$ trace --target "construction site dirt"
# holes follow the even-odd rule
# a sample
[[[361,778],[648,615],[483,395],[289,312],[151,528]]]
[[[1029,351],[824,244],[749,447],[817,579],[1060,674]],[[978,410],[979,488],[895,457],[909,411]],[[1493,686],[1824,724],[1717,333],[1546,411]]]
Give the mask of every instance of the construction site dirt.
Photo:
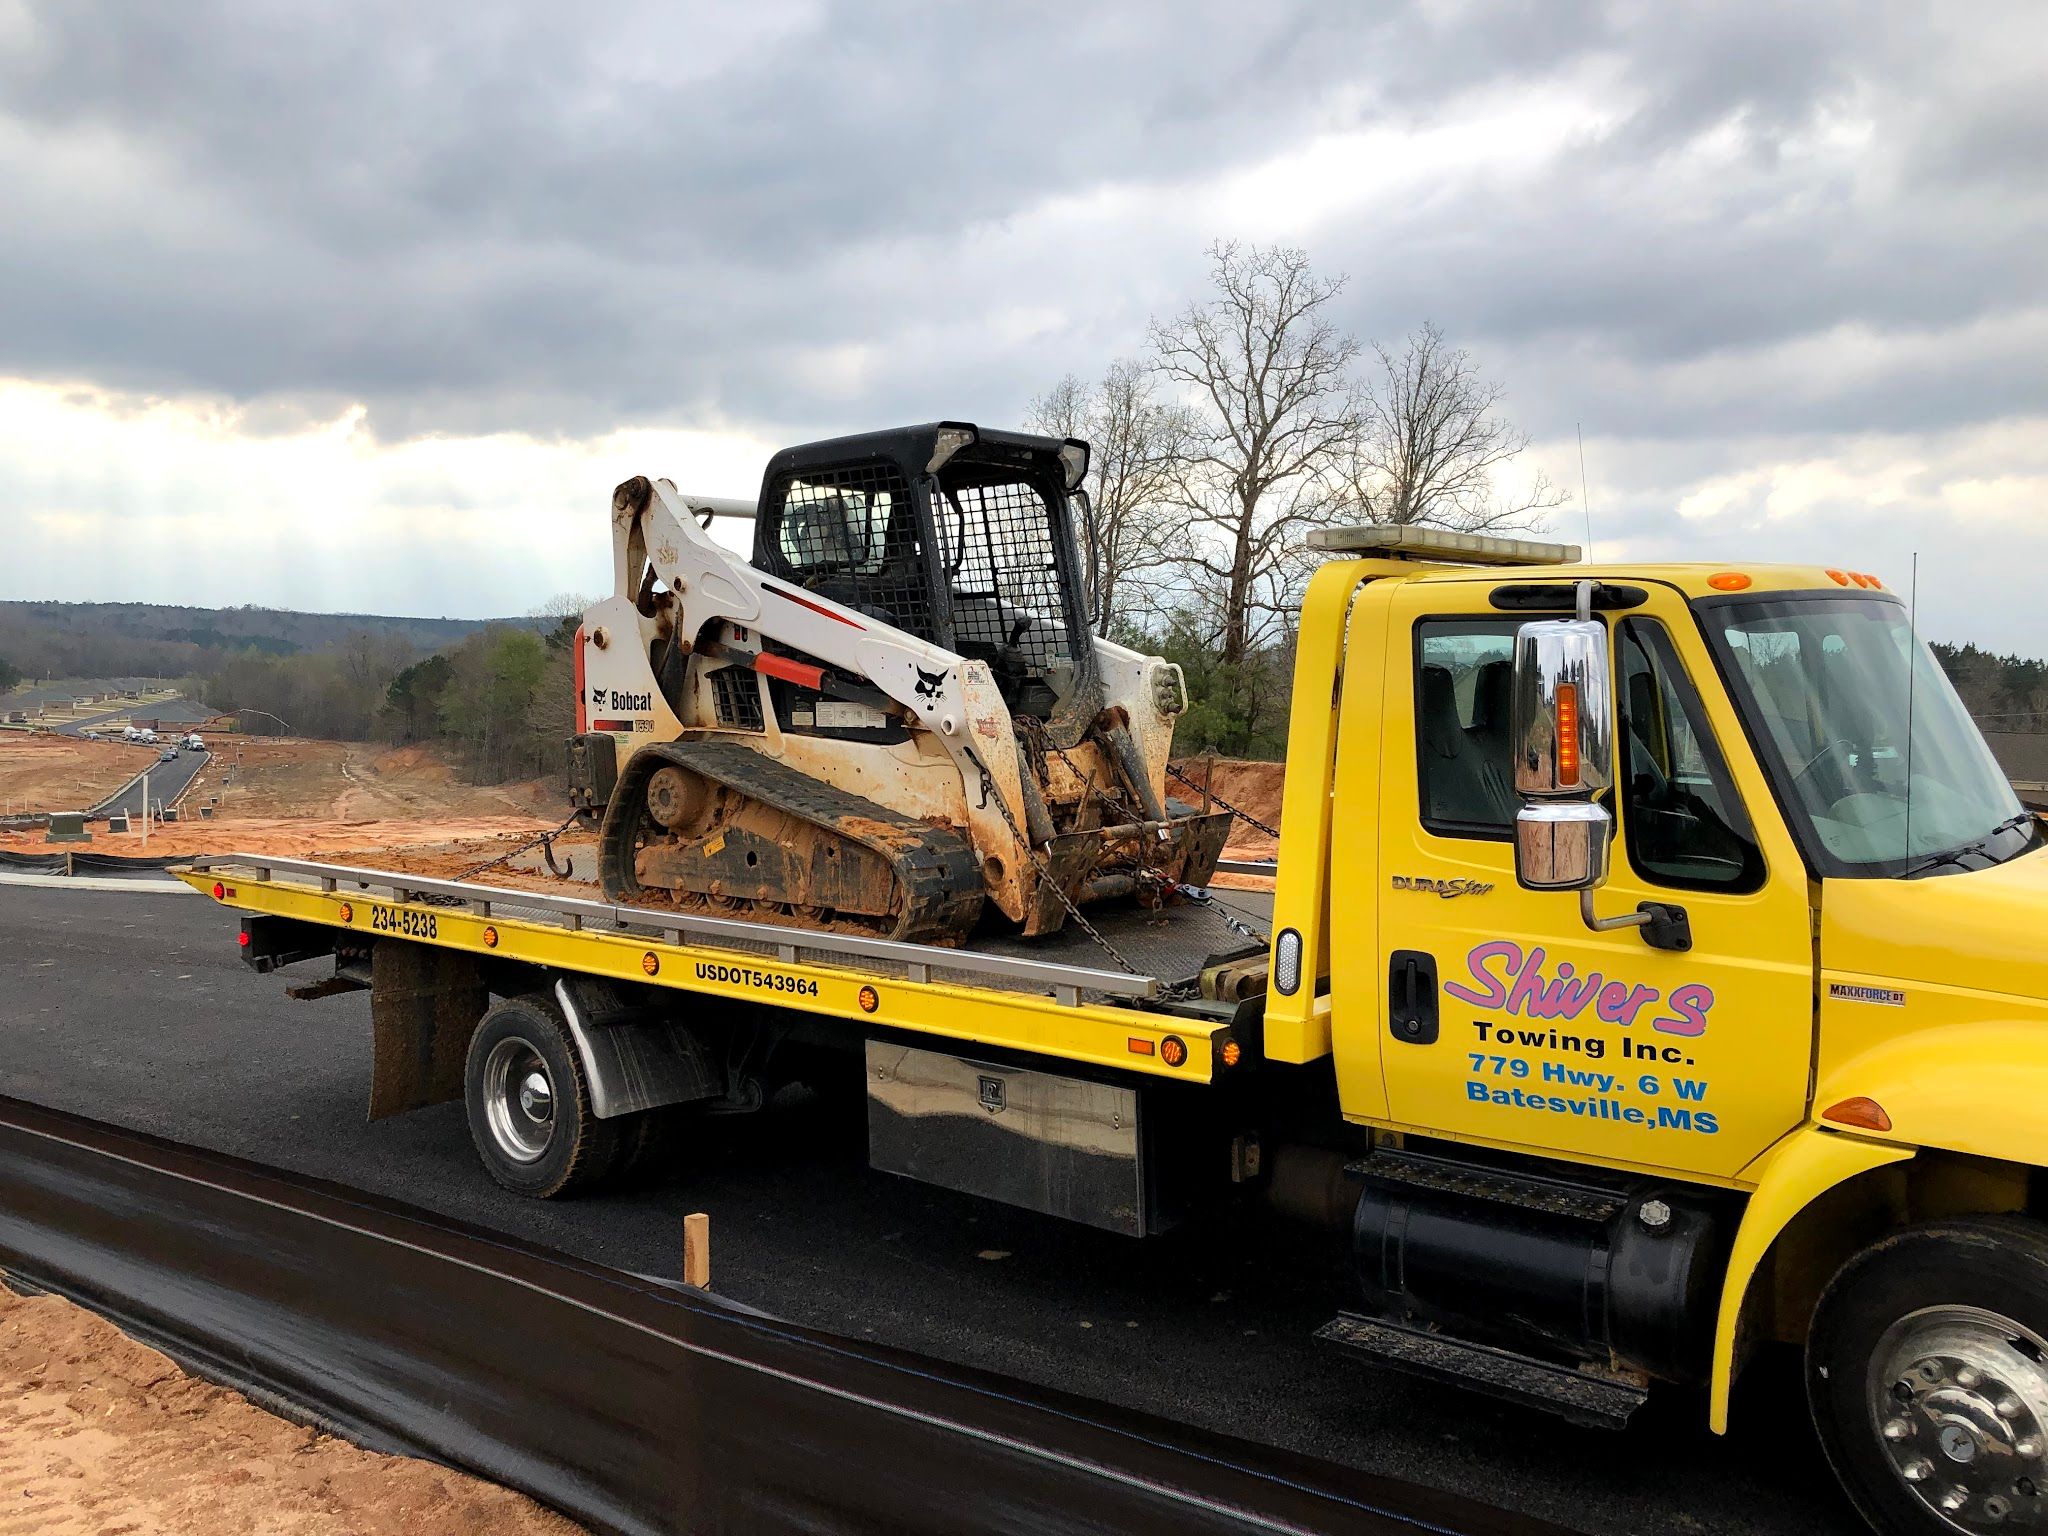
[[[79,810],[91,809],[156,761],[157,748],[51,734],[13,731],[0,733],[0,814]]]
[[[380,1455],[261,1410],[237,1392],[189,1376],[162,1354],[125,1336],[111,1322],[54,1295],[20,1296],[0,1286],[0,1482],[9,1500],[0,1510],[0,1532],[63,1536],[146,1531],[171,1536],[398,1536],[422,1530],[461,1536],[571,1536],[582,1528],[513,1492],[424,1460]]]
[[[512,852],[560,824],[568,812],[561,781],[545,777],[492,786],[467,783],[458,767],[434,749],[305,739],[221,738],[210,744],[211,758],[179,800],[180,820],[151,828],[146,852],[152,857],[241,852],[319,858],[452,879]],[[0,735],[0,800],[42,810],[82,808],[111,792],[153,761],[154,749],[49,736]],[[1187,776],[1248,816],[1234,821],[1224,858],[1248,862],[1274,859],[1278,841],[1254,823],[1279,826],[1284,764],[1204,758],[1180,764]],[[596,882],[595,834],[574,827],[555,842],[556,864],[578,881]],[[558,889],[559,882],[535,853],[492,868],[492,883]],[[144,853],[139,823],[126,833],[96,833],[97,853]],[[29,853],[43,847],[43,832],[32,830],[0,831],[0,849]],[[1265,876],[1219,874],[1213,883],[1225,888],[1270,889]],[[1181,784],[1181,797],[1198,800],[1200,791]]]

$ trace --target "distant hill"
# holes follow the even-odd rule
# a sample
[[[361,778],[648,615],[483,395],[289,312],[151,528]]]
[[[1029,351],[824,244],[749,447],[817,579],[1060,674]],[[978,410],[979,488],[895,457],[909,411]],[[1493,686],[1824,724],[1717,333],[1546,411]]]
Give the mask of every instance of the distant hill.
[[[400,639],[422,653],[444,648],[495,621],[543,629],[554,622],[522,618],[494,621],[356,614],[311,613],[261,607],[205,608],[134,603],[74,603],[0,600],[0,662],[28,678],[101,677],[119,675],[178,677],[211,673],[229,658],[250,653],[279,656],[334,649],[356,636]]]

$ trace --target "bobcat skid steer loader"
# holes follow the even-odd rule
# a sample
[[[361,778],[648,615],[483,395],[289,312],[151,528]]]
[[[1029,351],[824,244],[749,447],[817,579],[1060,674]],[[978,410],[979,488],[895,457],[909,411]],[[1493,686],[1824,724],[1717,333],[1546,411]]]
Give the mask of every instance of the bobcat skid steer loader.
[[[1163,779],[1175,720],[1188,703],[1179,667],[1092,637],[1085,622],[1074,521],[1086,444],[939,422],[784,449],[768,464],[757,505],[683,494],[667,480],[630,479],[613,494],[614,594],[586,611],[577,640],[578,733],[570,743],[571,799],[601,826],[600,873],[608,899],[937,944],[957,942],[986,917],[1029,935],[1052,933],[1086,903],[1147,898],[1210,877],[1227,831],[1228,812],[1198,813],[1167,798]],[[752,564],[713,541],[707,530],[719,514],[754,519]]]

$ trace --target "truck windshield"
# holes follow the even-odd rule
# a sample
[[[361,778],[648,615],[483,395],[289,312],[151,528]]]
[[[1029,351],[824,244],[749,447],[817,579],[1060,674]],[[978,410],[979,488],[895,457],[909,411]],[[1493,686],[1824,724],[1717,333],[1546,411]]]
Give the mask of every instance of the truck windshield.
[[[1701,610],[1758,750],[1774,772],[1780,799],[1824,875],[1873,877],[1980,868],[2034,847],[2040,836],[1941,668],[1911,629],[1907,613],[1895,600],[1844,596],[1769,598],[1703,605]]]

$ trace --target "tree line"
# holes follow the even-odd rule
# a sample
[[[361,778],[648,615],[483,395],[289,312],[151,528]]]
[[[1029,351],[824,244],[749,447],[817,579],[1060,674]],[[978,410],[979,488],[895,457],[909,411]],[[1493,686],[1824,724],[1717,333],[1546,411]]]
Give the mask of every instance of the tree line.
[[[1306,537],[1315,527],[1367,522],[1426,525],[1472,532],[1534,529],[1565,498],[1544,475],[1512,472],[1529,436],[1498,414],[1503,389],[1428,322],[1396,345],[1364,344],[1340,328],[1332,312],[1346,279],[1319,275],[1300,249],[1216,242],[1209,249],[1209,291],[1149,325],[1144,352],[1112,361],[1096,382],[1069,374],[1031,404],[1031,429],[1092,444],[1083,552],[1094,632],[1167,655],[1182,665],[1196,703],[1176,735],[1185,749],[1277,757],[1284,749],[1296,606],[1313,563]]]
[[[214,710],[251,712],[257,729],[314,738],[436,744],[450,753],[477,783],[560,774],[565,740],[574,730],[573,637],[585,600],[564,595],[538,615],[545,627],[500,622],[476,631],[455,645],[423,656],[403,638],[358,634],[331,650],[279,657],[250,652],[234,657],[202,681],[199,695]]]
[[[1980,728],[1987,732],[2048,733],[2048,662],[2011,654],[1999,655],[1969,643],[1958,646],[1933,641],[1930,647]]]

